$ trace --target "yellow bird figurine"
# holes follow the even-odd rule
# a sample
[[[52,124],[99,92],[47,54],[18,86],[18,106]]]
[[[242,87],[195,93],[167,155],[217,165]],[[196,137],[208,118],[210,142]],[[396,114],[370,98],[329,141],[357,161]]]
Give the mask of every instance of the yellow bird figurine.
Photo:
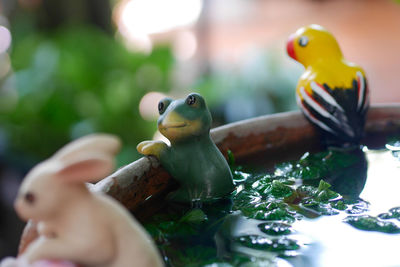
[[[364,128],[366,115],[369,105],[369,95],[365,73],[361,67],[344,59],[339,46],[333,35],[324,28],[318,25],[313,24],[299,29],[289,37],[287,44],[287,52],[292,58],[301,63],[305,67],[305,71],[300,78],[297,86],[296,93],[297,102],[303,113],[309,120],[326,134],[328,145],[344,147],[359,145],[362,137]]]

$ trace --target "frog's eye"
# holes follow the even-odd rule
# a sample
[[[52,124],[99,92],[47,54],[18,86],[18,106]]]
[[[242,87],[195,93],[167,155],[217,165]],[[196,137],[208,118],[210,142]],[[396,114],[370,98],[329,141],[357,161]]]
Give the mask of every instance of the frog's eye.
[[[298,39],[298,44],[302,47],[304,47],[308,44],[309,40],[307,36],[301,36],[299,40]]]
[[[188,96],[186,100],[186,104],[188,105],[192,105],[196,103],[196,96],[192,94]]]
[[[164,102],[163,100],[159,102],[158,105],[158,110],[160,115],[162,115],[165,111],[167,106],[165,102],[165,100]]]
[[[161,100],[158,104],[158,110],[160,115],[162,115],[168,107],[173,100],[169,98],[165,98]]]
[[[162,113],[164,110],[164,106],[165,106],[163,102],[159,102],[158,105],[158,109],[160,114],[162,114]]]

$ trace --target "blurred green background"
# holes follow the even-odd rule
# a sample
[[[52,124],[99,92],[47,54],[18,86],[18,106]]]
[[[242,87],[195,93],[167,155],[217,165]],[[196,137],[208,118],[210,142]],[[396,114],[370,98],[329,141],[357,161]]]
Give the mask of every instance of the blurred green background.
[[[51,33],[34,32],[15,40],[10,56],[14,73],[4,81],[4,86],[13,86],[1,100],[1,126],[9,146],[7,150],[17,153],[22,153],[34,160],[41,160],[49,156],[59,147],[71,140],[92,132],[106,132],[116,134],[124,140],[126,152],[130,156],[123,161],[133,161],[137,156],[134,152],[135,144],[140,140],[151,138],[155,130],[155,122],[143,120],[140,116],[138,106],[143,95],[152,90],[167,92],[171,86],[169,78],[173,67],[173,57],[168,46],[157,47],[148,55],[129,52],[120,43],[99,29],[87,25],[80,27],[63,27]]]
[[[156,131],[156,117],[141,116],[139,105],[145,94],[157,92],[155,97],[161,98],[162,94],[176,97],[183,97],[192,91],[198,92],[205,97],[213,114],[216,125],[294,108],[293,88],[296,82],[296,75],[290,80],[285,74],[275,50],[258,50],[245,65],[232,68],[214,66],[209,62],[203,62],[203,66],[187,81],[180,83],[179,77],[185,74],[185,63],[178,62],[174,54],[173,43],[166,40],[154,43],[150,50],[144,51],[139,48],[129,49],[121,36],[117,36],[118,28],[111,20],[113,7],[113,2],[103,1],[81,1],[56,1],[60,5],[56,5],[50,1],[21,1],[9,17],[9,28],[12,38],[7,57],[2,64],[10,64],[10,71],[1,79],[0,104],[0,127],[2,143],[4,144],[3,153],[15,161],[21,160],[21,156],[31,163],[42,160],[53,154],[55,150],[71,140],[93,132],[104,132],[116,134],[122,138],[124,147],[119,159],[119,166],[133,161],[139,157],[135,149],[138,142],[147,139],[152,139]],[[156,109],[157,101],[152,100],[150,95],[150,101]],[[100,12],[102,17],[92,15]]]

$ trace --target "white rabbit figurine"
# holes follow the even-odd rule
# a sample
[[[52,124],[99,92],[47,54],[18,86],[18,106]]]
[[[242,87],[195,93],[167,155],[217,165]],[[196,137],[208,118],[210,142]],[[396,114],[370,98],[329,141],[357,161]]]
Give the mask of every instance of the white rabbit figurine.
[[[39,260],[66,260],[76,263],[81,266],[136,267],[154,267],[163,266],[162,260],[153,242],[150,237],[141,226],[117,201],[102,193],[91,193],[84,183],[97,181],[109,174],[114,166],[114,157],[120,147],[120,142],[117,137],[104,134],[96,134],[81,138],[65,146],[52,157],[33,168],[24,179],[15,203],[15,208],[19,216],[25,220],[31,219],[38,222],[39,237],[29,245],[25,252],[18,257],[31,264]]]

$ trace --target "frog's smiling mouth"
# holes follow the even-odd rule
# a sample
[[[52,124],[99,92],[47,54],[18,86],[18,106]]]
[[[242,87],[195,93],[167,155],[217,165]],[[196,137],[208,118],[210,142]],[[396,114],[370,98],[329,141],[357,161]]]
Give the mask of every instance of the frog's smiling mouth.
[[[163,130],[184,128],[185,127],[190,126],[190,124],[187,119],[186,119],[176,112],[173,111],[168,114],[165,117],[161,122],[159,125],[159,128]]]
[[[158,124],[158,128],[161,134],[162,134],[166,137],[171,141],[175,141],[189,137],[198,135],[202,126],[201,122],[195,119],[191,120],[174,111],[172,111],[167,114],[160,120]]]
[[[176,122],[178,123],[173,123],[163,124],[162,123],[161,128],[165,129],[174,128],[182,128],[188,126],[188,123],[184,122],[178,122],[180,123]]]

